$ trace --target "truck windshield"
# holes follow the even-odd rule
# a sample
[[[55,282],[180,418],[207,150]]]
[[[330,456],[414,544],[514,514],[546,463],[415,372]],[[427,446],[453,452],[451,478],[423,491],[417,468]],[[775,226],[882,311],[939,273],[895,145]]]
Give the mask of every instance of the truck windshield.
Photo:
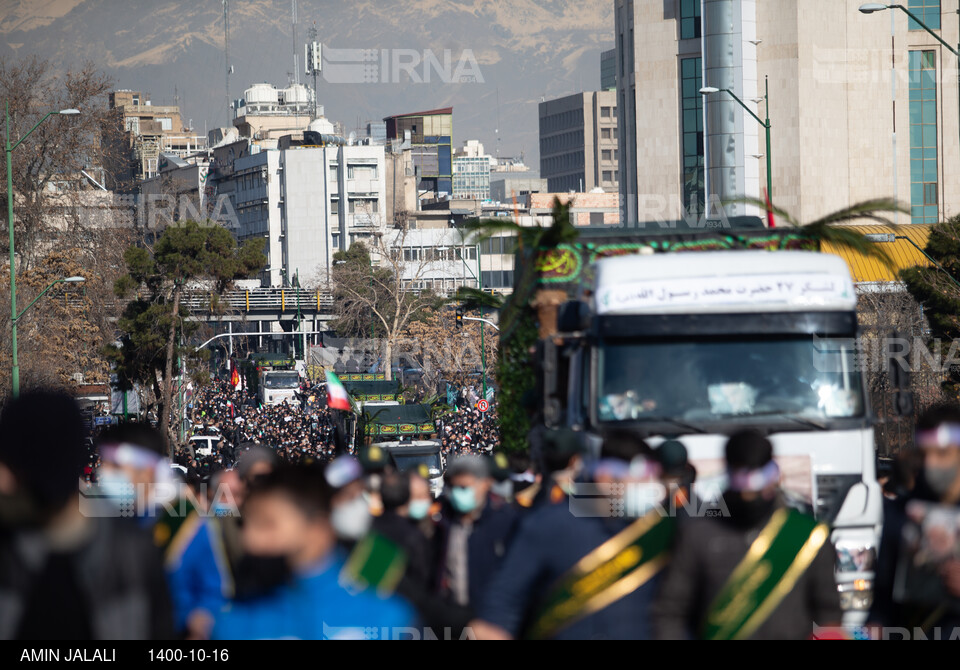
[[[264,387],[271,389],[295,389],[299,387],[300,379],[298,372],[276,372],[264,375]]]
[[[806,336],[734,339],[706,336],[665,341],[631,342],[607,342],[598,350],[597,417],[602,422],[649,420],[706,421],[780,415],[813,422],[820,418],[858,417],[863,415],[863,399],[854,340]]]
[[[441,465],[439,453],[417,454],[405,454],[400,450],[393,450],[391,454],[397,469],[401,472],[405,472],[413,470],[417,468],[422,464],[426,466],[430,477],[438,477],[441,473]]]

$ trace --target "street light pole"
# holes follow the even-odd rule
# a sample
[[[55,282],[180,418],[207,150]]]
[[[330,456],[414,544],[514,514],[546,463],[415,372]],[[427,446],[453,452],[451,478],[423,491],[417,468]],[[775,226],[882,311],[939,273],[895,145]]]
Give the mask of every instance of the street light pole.
[[[80,283],[85,281],[85,278],[77,276],[77,277],[62,278],[54,281],[41,291],[23,310],[18,313],[15,307],[12,312],[12,332],[14,333],[13,346],[13,381],[14,397],[19,396],[19,368],[17,356],[17,346],[16,335],[19,321],[31,307],[35,304],[47,293],[54,287],[62,283]]]
[[[297,267],[295,274],[295,278],[297,295],[297,330],[299,336],[302,329],[300,298],[300,290],[299,271]],[[300,342],[301,355],[305,360],[306,354],[306,345],[305,341]],[[297,349],[296,342],[299,338],[295,338],[295,354]]]
[[[483,394],[482,398],[485,402],[487,399],[487,370],[485,356],[484,331],[483,325],[480,325],[480,332],[481,361],[482,367],[482,390]],[[481,245],[477,242],[478,280],[479,291],[483,292],[481,253]],[[484,316],[483,305],[481,302],[479,309],[481,320]]]
[[[897,240],[905,240],[916,249],[929,261],[946,275],[949,280],[960,289],[960,282],[941,264],[927,253],[925,249],[920,246],[913,240],[909,237],[905,235],[897,235],[893,233],[879,233],[877,234],[870,234],[864,235],[864,239],[872,243],[893,243]]]
[[[771,203],[773,202],[772,177],[771,136],[771,125],[769,113],[769,81],[767,76],[765,79],[765,93],[764,100],[766,121],[763,120],[755,113],[730,89],[721,89],[714,87],[704,87],[699,90],[702,95],[708,95],[723,92],[727,93],[757,121],[761,126],[765,128],[766,150],[766,166],[767,196]]]
[[[455,252],[459,255],[465,270],[469,270],[478,284],[479,290],[483,291],[482,281],[481,248],[480,242],[476,246],[478,266],[478,274],[474,274],[467,264],[466,259],[459,247],[455,247]],[[484,333],[483,325],[480,325],[480,332],[481,362],[482,368],[482,385],[483,399],[486,400],[487,378],[487,372],[485,356]],[[481,317],[479,320],[486,324],[490,322],[483,318],[483,307],[482,302],[479,308]],[[478,320],[473,318],[464,317],[465,320]]]
[[[7,183],[7,216],[8,222],[11,299],[12,377],[12,394],[15,399],[19,396],[19,375],[17,329],[18,318],[16,303],[15,249],[12,164],[12,152],[35,130],[48,118],[54,114],[65,115],[75,115],[81,113],[75,109],[67,109],[56,112],[49,112],[15,143],[11,144],[9,101],[5,102],[5,127],[6,131],[5,144]]]

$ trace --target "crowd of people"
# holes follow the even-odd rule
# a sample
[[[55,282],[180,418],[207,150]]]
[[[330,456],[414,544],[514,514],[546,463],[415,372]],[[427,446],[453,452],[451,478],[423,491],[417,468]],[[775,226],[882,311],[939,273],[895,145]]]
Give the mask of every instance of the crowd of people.
[[[211,435],[218,438],[211,453],[200,453],[188,442],[177,447],[174,461],[191,475],[204,479],[218,471],[232,467],[245,446],[259,444],[275,450],[281,461],[288,463],[325,463],[333,459],[338,450],[351,449],[346,435],[337,435],[338,413],[327,406],[326,384],[304,380],[293,401],[263,406],[245,387],[238,390],[228,382],[216,381],[195,391],[190,406],[191,435]],[[465,453],[490,454],[500,445],[495,405],[491,405],[487,412],[481,412],[476,406],[455,408],[435,420],[436,434],[445,458]]]
[[[0,618],[0,638],[47,639],[453,638],[618,639],[804,639],[838,633],[844,612],[834,573],[837,555],[828,526],[789,504],[769,439],[755,431],[732,434],[725,447],[726,485],[709,505],[696,497],[696,472],[677,439],[652,447],[631,431],[609,431],[595,454],[573,431],[533,431],[526,460],[464,450],[448,460],[441,497],[433,497],[426,467],[398,472],[375,444],[324,460],[286,459],[287,450],[258,444],[238,451],[230,464],[198,483],[172,464],[163,437],[148,425],[122,424],[97,436],[96,493],[76,486],[90,458],[79,410],[69,397],[37,391],[6,403],[0,422],[0,590],[8,614]],[[960,407],[946,404],[919,416],[914,450],[904,455],[885,491],[885,521],[878,556],[851,555],[859,569],[875,569],[870,623],[905,630],[937,630],[941,637],[960,634],[960,567],[955,543],[941,541],[960,533]],[[282,430],[285,409],[244,416],[248,438],[267,430],[294,449],[303,436]],[[239,398],[215,389],[195,397],[195,409],[215,426]],[[914,549],[900,540],[913,536],[921,565],[903,588],[903,560]],[[312,424],[296,424],[313,440]],[[459,424],[473,430],[476,416]],[[904,533],[914,523],[920,533]]]
[[[488,454],[498,448],[500,443],[497,413],[495,404],[490,406],[485,412],[481,412],[475,405],[469,405],[440,417],[436,424],[442,452],[445,456],[454,456],[465,453]]]

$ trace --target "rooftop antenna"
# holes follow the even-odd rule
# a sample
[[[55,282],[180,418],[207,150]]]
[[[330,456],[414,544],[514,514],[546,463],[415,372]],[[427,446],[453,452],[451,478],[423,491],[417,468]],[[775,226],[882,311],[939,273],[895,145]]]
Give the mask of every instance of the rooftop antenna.
[[[497,120],[497,126],[495,130],[496,148],[496,158],[499,165],[500,151],[500,139],[499,132],[500,118],[499,114],[500,110],[499,103],[499,88],[497,88],[496,91]]]
[[[225,70],[225,88],[226,112],[228,116],[227,124],[228,128],[232,123],[230,89],[230,75],[233,67],[230,65],[229,48],[229,25],[228,0],[222,0],[224,25],[224,38]]]
[[[306,47],[305,52],[305,72],[313,75],[314,105],[314,119],[319,118],[318,78],[320,68],[320,43],[317,41],[318,33],[316,26],[316,21],[314,21],[313,26],[309,29],[308,34],[310,42]]]
[[[292,31],[293,45],[294,67],[294,85],[300,85],[299,70],[299,58],[298,51],[297,28],[298,17],[297,16],[297,0],[292,0]]]

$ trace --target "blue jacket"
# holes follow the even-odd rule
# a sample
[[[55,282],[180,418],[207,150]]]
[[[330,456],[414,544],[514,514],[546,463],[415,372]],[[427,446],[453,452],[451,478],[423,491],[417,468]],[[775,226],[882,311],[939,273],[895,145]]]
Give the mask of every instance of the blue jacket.
[[[233,592],[233,580],[216,519],[203,519],[195,514],[187,519],[168,549],[165,562],[169,586],[174,606],[176,631],[185,630],[188,616],[197,609],[202,609],[214,616],[221,610]]]
[[[625,528],[628,522],[624,519],[576,517],[571,514],[568,505],[547,504],[534,509],[525,515],[504,560],[500,565],[478,607],[478,617],[503,628],[515,637],[521,637],[532,623],[537,611],[557,580],[564,575],[582,558]],[[653,635],[649,611],[656,595],[659,581],[659,574],[628,595],[557,632],[554,639],[651,639]]]
[[[280,588],[270,595],[247,602],[229,604],[217,618],[212,637],[223,640],[264,639],[409,639],[418,637],[417,622],[412,609],[398,596],[379,598],[372,589],[353,593],[339,581],[344,559],[337,555],[299,576],[290,584]]]

